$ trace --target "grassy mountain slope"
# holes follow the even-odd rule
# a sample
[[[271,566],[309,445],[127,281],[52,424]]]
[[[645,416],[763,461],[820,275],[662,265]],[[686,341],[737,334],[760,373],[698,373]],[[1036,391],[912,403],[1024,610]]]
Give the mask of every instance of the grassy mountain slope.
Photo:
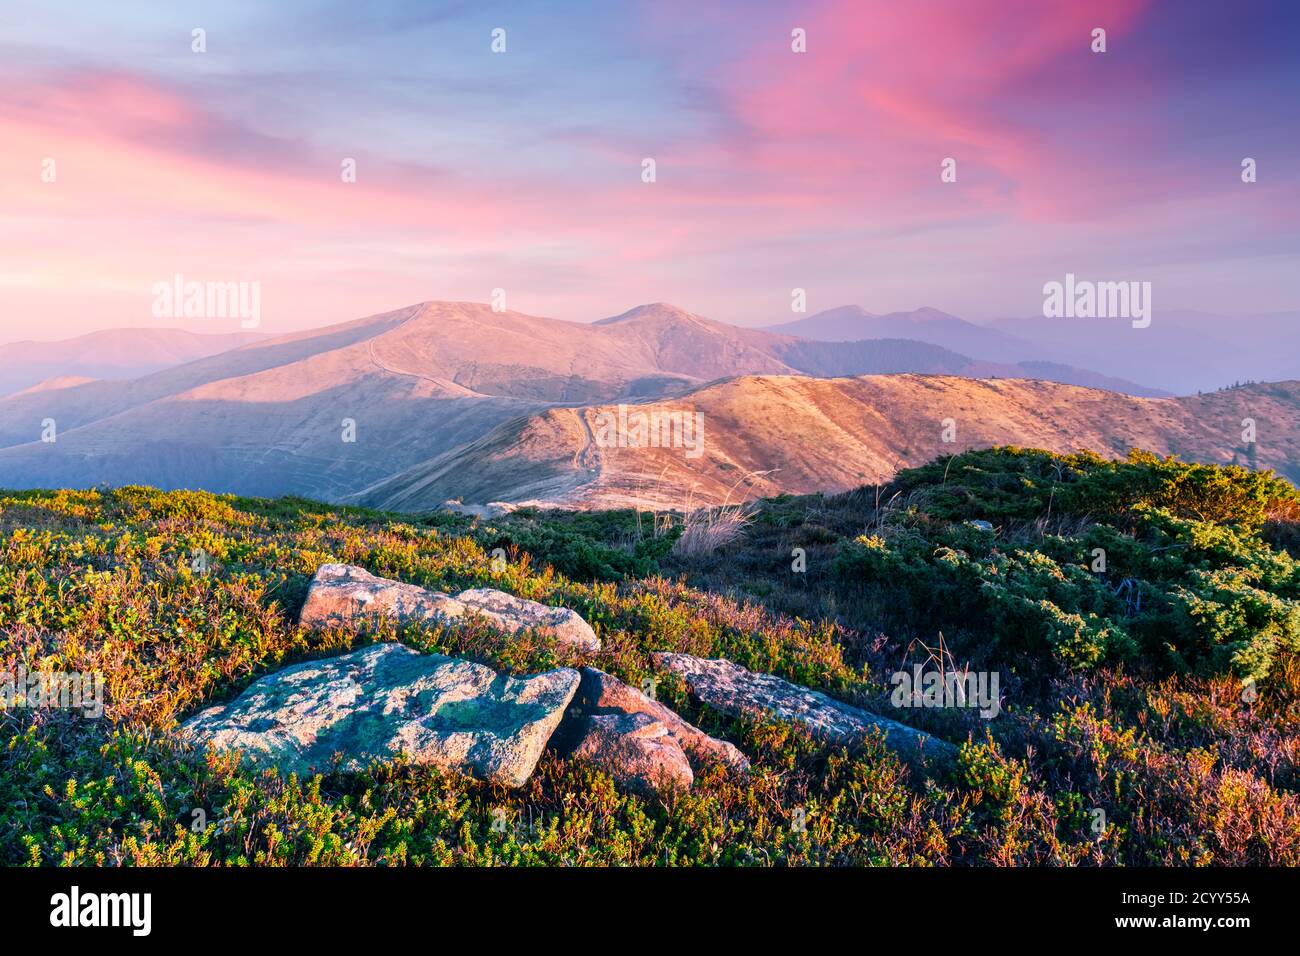
[[[1151,399],[1028,379],[980,381],[952,377],[900,375],[839,379],[774,376],[743,377],[709,385],[680,398],[639,405],[639,410],[700,412],[704,423],[704,454],[691,459],[679,448],[603,448],[594,441],[601,413],[617,414],[615,405],[553,410],[509,421],[482,438],[374,485],[356,498],[362,505],[412,511],[432,508],[455,496],[470,501],[550,499],[593,507],[630,506],[680,507],[768,495],[846,489],[888,479],[897,469],[968,448],[1011,443],[1068,452],[1084,448],[1121,456],[1135,446],[1206,462],[1246,461],[1252,449],[1241,442],[1243,419],[1257,422],[1256,463],[1300,481],[1300,382],[1260,385],[1189,398]],[[942,439],[947,418],[956,424],[955,440],[950,444]]]

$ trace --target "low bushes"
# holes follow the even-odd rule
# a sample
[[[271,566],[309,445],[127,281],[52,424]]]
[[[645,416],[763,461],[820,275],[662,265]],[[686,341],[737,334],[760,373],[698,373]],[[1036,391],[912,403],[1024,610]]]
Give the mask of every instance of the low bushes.
[[[1060,456],[1045,452],[997,449],[967,453],[902,473],[894,487],[912,503],[893,512],[879,530],[842,543],[835,567],[841,583],[887,594],[898,619],[917,629],[943,630],[969,653],[1067,669],[1121,663],[1158,673],[1184,671],[1258,679],[1266,676],[1280,650],[1300,651],[1300,562],[1265,541],[1259,531],[1278,503],[1294,500],[1294,490],[1275,477],[1238,468],[1191,465],[1137,453],[1118,463],[1087,454]],[[997,530],[973,526],[969,521],[989,521]]]

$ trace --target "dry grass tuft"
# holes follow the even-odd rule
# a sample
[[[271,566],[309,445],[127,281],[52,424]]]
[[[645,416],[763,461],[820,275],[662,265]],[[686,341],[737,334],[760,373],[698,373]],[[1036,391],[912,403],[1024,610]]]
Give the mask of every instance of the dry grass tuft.
[[[673,546],[672,554],[684,559],[698,559],[710,556],[719,549],[737,540],[759,511],[758,505],[753,501],[710,508],[700,508],[691,512],[684,517],[682,533]]]

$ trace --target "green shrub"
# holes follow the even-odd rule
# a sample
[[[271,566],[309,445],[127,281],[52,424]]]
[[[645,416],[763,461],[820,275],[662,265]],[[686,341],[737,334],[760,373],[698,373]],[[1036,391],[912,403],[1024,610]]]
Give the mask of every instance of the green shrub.
[[[1279,650],[1300,648],[1300,561],[1270,546],[1258,532],[1277,502],[1294,499],[1294,489],[1272,476],[1233,467],[1189,465],[1139,452],[1117,463],[1089,454],[1068,455],[1002,448],[956,456],[901,473],[894,489],[917,504],[893,515],[881,532],[841,544],[835,570],[842,583],[868,589],[893,608],[893,619],[916,630],[963,634],[965,650],[1031,667],[1045,661],[1064,669],[1087,669],[1125,662],[1159,672],[1186,670],[1254,678],[1266,676]],[[997,536],[966,523],[978,518],[1003,525]]]
[[[658,572],[660,560],[667,555],[680,532],[680,528],[655,533],[653,519],[648,516],[642,524],[634,511],[595,513],[563,513],[541,512],[513,515],[480,531],[478,537],[487,550],[501,548],[529,554],[534,562],[548,565],[570,579],[585,581],[617,581],[629,577],[646,577]]]
[[[1242,467],[1192,464],[1133,450],[1125,460],[1108,460],[1088,451],[1067,455],[1005,446],[959,454],[899,473],[890,491],[924,491],[926,512],[943,520],[982,520],[1033,519],[1049,514],[1091,517],[1122,522],[1129,511],[1142,506],[1166,510],[1175,516],[1213,523],[1228,523],[1255,530],[1279,508],[1300,503],[1296,490],[1270,472],[1254,472]]]

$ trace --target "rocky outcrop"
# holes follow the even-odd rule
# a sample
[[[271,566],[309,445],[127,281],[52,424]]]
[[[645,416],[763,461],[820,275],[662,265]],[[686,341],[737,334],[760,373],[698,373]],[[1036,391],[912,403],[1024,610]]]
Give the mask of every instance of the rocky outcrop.
[[[455,598],[470,610],[488,618],[504,630],[513,633],[524,630],[533,630],[551,635],[559,642],[587,652],[599,652],[601,644],[591,627],[581,616],[571,609],[553,607],[517,597],[496,589],[479,588],[460,592]]]
[[[586,758],[606,772],[620,785],[643,794],[674,787],[688,790],[693,781],[693,768],[720,761],[736,771],[747,771],[750,761],[733,745],[707,735],[649,696],[597,668],[582,667],[580,686],[552,745],[563,755]]]
[[[400,620],[437,620],[449,622],[462,617],[466,610],[463,604],[446,594],[403,582],[378,577],[359,567],[341,564],[326,564],[321,566],[311,580],[305,602],[300,613],[300,623],[310,627],[356,624],[372,617],[390,616]]]
[[[465,504],[459,499],[447,499],[441,506],[441,511],[479,518],[487,518],[502,517],[511,513],[516,510],[517,506],[507,502],[489,502],[483,505]]]
[[[576,744],[566,756],[587,760],[608,774],[620,787],[646,795],[673,790],[689,790],[694,780],[693,771],[685,754],[667,726],[643,713],[611,713],[592,715],[581,719],[582,727]]]
[[[657,665],[684,678],[689,692],[700,701],[728,715],[763,714],[805,726],[817,736],[839,743],[850,743],[877,729],[883,732],[886,744],[910,762],[956,754],[956,747],[930,735],[839,701],[820,692],[791,683],[775,676],[755,673],[725,659],[705,659],[683,654],[661,652],[651,655]]]
[[[644,714],[664,724],[686,754],[696,763],[721,762],[736,770],[743,771],[749,768],[749,760],[731,743],[713,738],[684,720],[672,710],[635,688],[596,668],[585,667],[580,669],[581,683],[570,709],[570,713],[587,714],[614,713]]]
[[[341,656],[294,665],[257,680],[230,704],[208,708],[182,724],[181,733],[193,743],[223,750],[238,749],[254,762],[304,774],[329,769],[335,754],[342,754],[342,770],[358,770],[373,760],[389,760],[403,753],[411,763],[458,771],[504,786],[519,787],[528,779],[581,682],[577,670],[562,668],[523,678],[508,677],[478,663],[434,654],[425,655],[399,644],[383,643]]]
[[[600,642],[589,624],[572,609],[552,607],[487,588],[465,590],[455,597],[399,581],[378,577],[359,567],[340,564],[326,564],[319,568],[312,580],[300,616],[301,624],[314,627],[336,624],[353,625],[375,617],[389,616],[401,621],[424,620],[451,623],[470,614],[480,614],[511,635],[529,629],[546,634],[558,642],[585,652],[600,650]]]

